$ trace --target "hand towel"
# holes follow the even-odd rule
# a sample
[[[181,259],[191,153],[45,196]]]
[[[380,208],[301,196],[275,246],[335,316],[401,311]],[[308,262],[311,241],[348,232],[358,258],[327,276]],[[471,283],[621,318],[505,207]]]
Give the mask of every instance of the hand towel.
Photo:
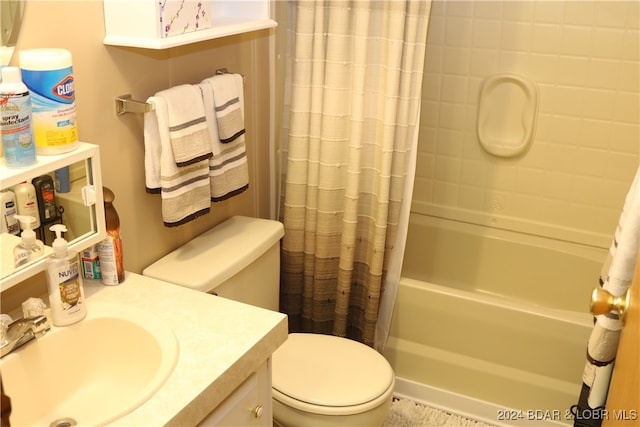
[[[242,76],[238,74],[233,74],[223,73],[208,79],[213,88],[213,93],[219,138],[221,143],[229,143],[245,133],[242,109],[240,105],[243,97],[243,84],[238,87],[237,82],[238,77],[242,81]]]
[[[200,91],[195,85],[183,84],[156,93],[154,97],[163,99],[167,106],[167,116],[170,140],[173,153],[177,166],[185,166],[209,159],[212,155],[211,148],[204,111],[204,107]]]
[[[209,161],[209,171],[211,195],[211,200],[215,202],[222,201],[241,193],[249,188],[249,179],[245,140],[245,135],[239,135],[234,141],[227,143],[222,143],[218,136],[219,130],[215,112],[214,95],[214,81],[230,75],[217,75],[204,80],[200,85],[202,93],[212,147],[213,156]],[[240,113],[243,114],[244,109],[243,88],[243,80],[241,75],[235,74],[232,80],[238,94],[238,104]]]
[[[163,97],[151,97],[146,101],[154,105],[154,110],[144,114],[145,164],[145,182],[148,193],[161,193],[163,223],[168,227],[174,227],[188,222],[210,211],[209,161],[204,160],[181,167],[177,167],[170,139],[168,123],[168,107]]]

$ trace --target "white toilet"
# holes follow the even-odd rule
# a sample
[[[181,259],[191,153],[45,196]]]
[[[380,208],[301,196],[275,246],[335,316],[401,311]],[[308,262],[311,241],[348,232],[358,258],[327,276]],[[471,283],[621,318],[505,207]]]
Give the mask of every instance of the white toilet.
[[[272,383],[274,424],[282,427],[325,426],[381,426],[389,412],[395,380],[394,372],[388,362],[374,349],[349,339],[317,334],[293,333],[272,356]],[[253,305],[277,311],[279,298],[280,240],[284,233],[283,225],[277,221],[235,216],[214,227],[151,265],[143,271],[144,275]]]

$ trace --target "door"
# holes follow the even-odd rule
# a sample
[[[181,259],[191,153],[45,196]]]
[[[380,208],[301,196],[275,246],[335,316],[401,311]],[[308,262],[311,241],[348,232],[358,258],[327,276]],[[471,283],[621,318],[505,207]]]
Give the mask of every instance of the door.
[[[630,288],[630,305],[627,312],[625,326],[622,331],[606,405],[607,412],[602,424],[603,427],[624,426],[640,426],[640,354],[639,350],[640,332],[640,317],[638,311],[640,304],[640,251],[635,271],[634,280]]]

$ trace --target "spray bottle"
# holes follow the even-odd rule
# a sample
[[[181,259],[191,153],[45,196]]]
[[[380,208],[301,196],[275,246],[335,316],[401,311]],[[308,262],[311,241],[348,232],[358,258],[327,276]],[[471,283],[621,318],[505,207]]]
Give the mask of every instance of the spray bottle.
[[[86,309],[80,265],[77,253],[69,250],[67,241],[62,237],[62,233],[67,231],[66,225],[56,224],[48,228],[57,235],[53,243],[53,254],[45,260],[46,275],[49,291],[49,297],[52,319],[54,326],[65,326],[81,320],[86,316]]]
[[[31,216],[13,215],[19,221],[23,231],[21,235],[21,241],[14,249],[14,264],[16,268],[29,262],[30,261],[39,257],[43,254],[43,250],[44,246],[42,241],[36,239],[36,235],[32,228],[36,222],[35,218]]]

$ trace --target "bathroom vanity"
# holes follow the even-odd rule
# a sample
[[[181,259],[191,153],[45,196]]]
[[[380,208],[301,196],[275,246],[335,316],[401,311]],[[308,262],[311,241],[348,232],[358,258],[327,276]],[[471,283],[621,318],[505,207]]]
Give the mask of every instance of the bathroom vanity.
[[[125,282],[117,286],[107,287],[96,281],[85,280],[85,293],[87,297],[87,310],[91,312],[91,303],[106,302],[129,305],[152,313],[170,326],[178,341],[179,353],[177,363],[172,373],[156,393],[131,413],[113,422],[112,426],[167,425],[208,425],[271,426],[271,389],[270,356],[287,338],[288,329],[286,315],[203,293],[132,273],[127,273]]]
[[[126,281],[117,286],[105,286],[99,281],[83,280],[88,316],[76,324],[52,330],[0,360],[5,393],[13,400],[11,418],[18,420],[22,417],[50,418],[73,417],[73,408],[83,408],[90,418],[84,424],[107,424],[117,426],[164,425],[185,425],[272,426],[271,379],[271,354],[288,338],[286,315],[222,298],[133,273],[126,272]],[[58,156],[38,156],[38,164],[22,169],[0,168],[0,187],[4,190],[17,184],[68,166],[75,183],[70,194],[56,194],[59,204],[65,203],[64,223],[81,219],[78,225],[69,226],[76,233],[70,239],[70,247],[79,251],[104,239],[105,231],[99,148],[83,142],[77,150]],[[148,364],[147,351],[163,355],[165,350],[173,356],[169,372],[140,401],[127,401],[130,385],[112,380],[124,374],[116,367],[131,366],[129,353]],[[3,239],[0,292],[16,286],[43,269],[44,257],[52,252],[48,247],[42,257],[17,270],[13,269],[12,259],[3,259],[18,237],[4,233]],[[175,344],[167,350],[162,343],[145,345],[114,328],[93,329],[102,322],[124,322],[131,316],[137,317],[136,323],[143,329],[163,329]],[[49,381],[54,386],[45,388],[43,379],[37,406],[31,398],[24,398],[19,384],[32,384],[33,379],[23,380],[36,371],[47,377],[52,370],[66,375],[63,381]],[[106,369],[118,374],[99,385],[86,379]],[[78,403],[78,395],[99,394],[89,405]],[[57,369],[75,357],[80,358],[71,370]],[[92,383],[88,390],[74,384]],[[82,329],[99,332],[81,335]],[[143,380],[141,388],[147,390],[150,385]],[[41,359],[44,352],[56,357]],[[64,391],[59,387],[61,382],[70,390]],[[122,346],[135,347],[127,352]],[[57,414],[63,405],[65,414]],[[48,399],[49,393],[59,399]],[[42,299],[48,303],[47,294]]]

